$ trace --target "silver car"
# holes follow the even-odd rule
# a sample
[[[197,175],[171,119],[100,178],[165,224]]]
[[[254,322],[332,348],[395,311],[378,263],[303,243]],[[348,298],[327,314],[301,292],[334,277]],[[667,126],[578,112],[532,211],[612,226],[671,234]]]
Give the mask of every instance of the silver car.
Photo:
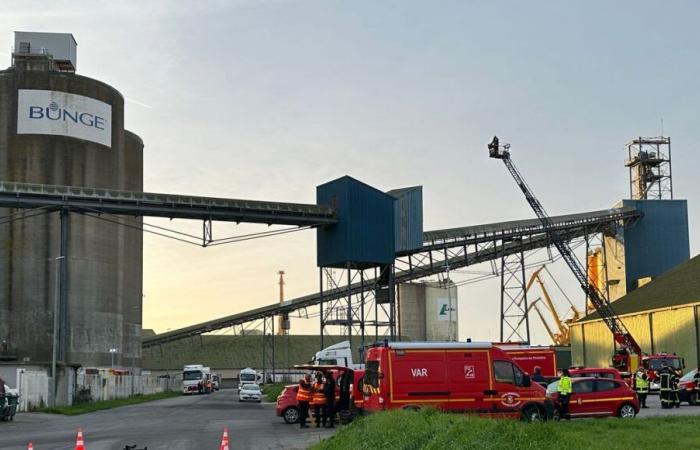
[[[238,393],[240,402],[247,401],[262,402],[262,390],[259,385],[255,384],[243,384],[240,388]]]

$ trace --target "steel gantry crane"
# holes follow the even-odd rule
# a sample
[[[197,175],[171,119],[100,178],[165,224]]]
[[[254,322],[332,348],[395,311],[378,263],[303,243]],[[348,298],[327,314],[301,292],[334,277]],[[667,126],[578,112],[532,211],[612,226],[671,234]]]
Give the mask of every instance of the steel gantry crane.
[[[562,238],[554,227],[552,221],[543,206],[533,193],[511,159],[509,144],[501,145],[498,138],[494,136],[492,142],[488,145],[489,157],[502,160],[511,175],[524,195],[527,201],[541,222],[551,243],[555,246],[599,315],[611,331],[617,348],[612,360],[613,366],[624,372],[629,373],[637,369],[642,356],[642,351],[639,345],[617,315],[605,294],[589,281],[585,270],[574,254],[567,241]]]

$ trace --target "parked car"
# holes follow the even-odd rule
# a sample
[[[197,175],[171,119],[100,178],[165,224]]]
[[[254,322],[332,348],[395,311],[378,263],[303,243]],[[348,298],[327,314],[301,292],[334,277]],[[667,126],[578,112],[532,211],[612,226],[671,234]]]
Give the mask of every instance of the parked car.
[[[364,370],[358,369],[352,369],[344,366],[334,365],[299,365],[294,368],[311,371],[319,371],[324,373],[331,372],[336,380],[336,409],[341,423],[345,423],[351,421],[358,412],[362,409],[364,401],[362,388],[362,384],[364,375]],[[299,418],[299,412],[297,399],[298,385],[295,384],[286,386],[277,398],[276,409],[276,415],[283,418],[284,421],[289,424],[298,422]],[[347,388],[347,396],[342,402],[340,397],[341,383]],[[313,417],[313,408],[310,408],[309,414]]]
[[[252,384],[243,384],[239,390],[239,401],[252,401],[260,403],[262,400],[262,390],[259,385],[251,383]]]
[[[622,380],[603,378],[587,378],[572,378],[572,388],[573,392],[570,399],[569,412],[571,417],[595,417],[616,416],[622,418],[634,418],[639,411],[639,402],[636,393]],[[550,384],[547,388],[546,395],[556,406],[558,397],[557,389],[559,380]],[[558,407],[554,410],[554,419],[558,420],[561,416]]]
[[[287,385],[280,394],[277,399],[276,408],[276,412],[277,416],[282,417],[286,423],[290,424],[297,423],[299,419],[299,412],[297,399],[298,385]]]
[[[590,368],[578,367],[569,369],[570,375],[572,377],[580,377],[603,378],[610,379],[623,380],[622,376],[618,370],[614,368]]]
[[[696,386],[695,376],[697,372],[697,369],[693,369],[687,373],[679,379],[679,397],[681,402],[686,402],[692,405],[698,405],[698,390],[699,386]]]

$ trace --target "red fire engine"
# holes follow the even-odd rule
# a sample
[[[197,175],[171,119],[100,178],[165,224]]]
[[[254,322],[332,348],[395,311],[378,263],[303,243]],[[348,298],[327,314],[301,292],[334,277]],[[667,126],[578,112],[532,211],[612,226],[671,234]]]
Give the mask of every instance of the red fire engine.
[[[542,376],[549,379],[558,377],[557,370],[556,351],[549,347],[512,344],[494,344],[500,348],[523,370],[530,375],[533,375],[535,367],[540,367]]]
[[[503,350],[489,343],[456,342],[424,343],[397,342],[384,344],[369,348],[366,353],[364,386],[365,410],[372,411],[401,408],[414,409],[429,406],[447,411],[492,414],[528,420],[541,420],[551,415],[552,405],[546,398],[544,388],[536,383],[531,383],[530,378]]]

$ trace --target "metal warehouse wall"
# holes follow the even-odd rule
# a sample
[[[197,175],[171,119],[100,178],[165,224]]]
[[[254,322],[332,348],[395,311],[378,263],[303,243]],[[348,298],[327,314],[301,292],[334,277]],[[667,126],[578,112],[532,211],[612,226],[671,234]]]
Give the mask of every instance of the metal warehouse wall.
[[[317,204],[330,206],[335,209],[338,223],[327,227],[319,227],[317,233],[317,263],[319,267],[346,267],[349,262],[358,268],[367,267],[382,264],[391,264],[395,259],[394,240],[394,197],[348,176],[345,176],[317,187]]]
[[[643,213],[643,217],[632,227],[622,230],[621,234],[617,236],[618,245],[624,245],[622,252],[624,256],[624,269],[621,273],[625,276],[620,282],[624,282],[627,293],[637,288],[637,279],[645,277],[656,277],[690,258],[687,204],[687,200],[622,200],[622,206],[632,206]],[[608,257],[620,259],[619,251],[608,251]],[[614,272],[616,264],[608,264]],[[613,274],[609,279],[615,279]]]
[[[415,250],[421,248],[423,244],[423,219],[422,196],[422,186],[417,186],[411,188],[399,189],[387,192],[388,194],[395,198],[394,212],[395,234],[395,251],[398,252]]]
[[[636,314],[622,317],[624,323],[646,353],[653,353],[664,352],[675,353],[685,359],[687,368],[697,367],[700,362],[700,346],[699,337],[700,305],[689,305],[683,307]],[[608,367],[614,349],[612,335],[606,325],[601,321],[572,324],[571,329],[571,338],[572,360],[574,365],[582,365],[590,367]]]

